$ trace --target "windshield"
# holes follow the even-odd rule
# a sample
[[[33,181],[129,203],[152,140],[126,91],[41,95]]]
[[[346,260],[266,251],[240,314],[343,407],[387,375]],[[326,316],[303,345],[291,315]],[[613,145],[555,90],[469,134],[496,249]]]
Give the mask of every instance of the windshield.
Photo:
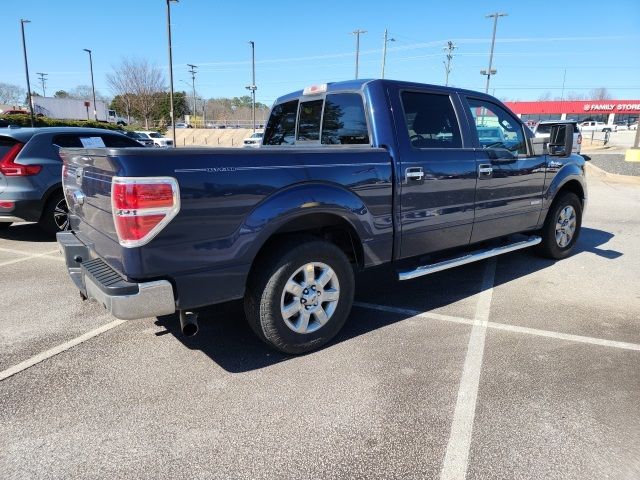
[[[153,132],[148,134],[151,138],[163,138],[161,134],[156,132]]]

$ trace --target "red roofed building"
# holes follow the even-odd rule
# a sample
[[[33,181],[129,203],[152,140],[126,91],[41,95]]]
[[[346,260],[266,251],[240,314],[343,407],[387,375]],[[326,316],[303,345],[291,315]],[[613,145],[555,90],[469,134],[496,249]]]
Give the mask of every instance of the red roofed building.
[[[535,122],[542,120],[573,119],[579,121],[593,120],[604,122],[608,124],[621,123],[632,123],[639,120],[640,112],[640,100],[582,100],[580,101],[529,101],[505,102],[506,105],[524,121]]]

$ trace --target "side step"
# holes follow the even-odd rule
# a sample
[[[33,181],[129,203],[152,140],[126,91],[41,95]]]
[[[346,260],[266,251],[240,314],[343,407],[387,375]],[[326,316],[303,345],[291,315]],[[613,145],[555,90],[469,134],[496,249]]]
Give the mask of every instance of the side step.
[[[463,265],[517,250],[533,246],[541,242],[541,237],[537,236],[531,236],[525,240],[498,247],[478,250],[459,257],[443,261],[437,263],[420,266],[412,270],[398,271],[398,277],[400,281],[407,280]]]

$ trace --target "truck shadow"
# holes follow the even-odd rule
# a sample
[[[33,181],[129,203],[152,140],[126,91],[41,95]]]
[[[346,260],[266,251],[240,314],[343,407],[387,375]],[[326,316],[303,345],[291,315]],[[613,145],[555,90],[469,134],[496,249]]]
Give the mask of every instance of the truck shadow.
[[[202,310],[199,315],[200,331],[196,337],[186,337],[181,334],[176,316],[159,317],[155,323],[167,329],[156,335],[172,334],[188,348],[201,351],[230,373],[239,373],[267,367],[294,358],[271,350],[255,336],[245,320],[241,301],[235,301]],[[357,277],[356,301],[413,310],[422,312],[444,307],[459,302],[464,306],[464,302],[480,292],[483,274],[486,262],[482,261],[405,282],[398,282],[391,268],[377,268]],[[408,318],[409,315],[366,310],[355,307],[345,326],[339,334],[325,349]],[[519,251],[499,257],[499,272],[495,279],[495,287],[552,266],[556,261],[538,257],[529,251]],[[583,228],[575,255],[592,254],[610,260],[620,257],[623,253],[601,247],[615,236],[608,232],[590,228]]]

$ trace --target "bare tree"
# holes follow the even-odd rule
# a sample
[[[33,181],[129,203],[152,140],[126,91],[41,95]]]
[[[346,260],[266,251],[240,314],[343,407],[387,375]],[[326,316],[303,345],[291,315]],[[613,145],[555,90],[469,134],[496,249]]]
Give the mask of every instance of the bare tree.
[[[21,104],[26,94],[26,90],[21,87],[20,86],[6,83],[0,83],[0,103],[5,104],[14,105]]]
[[[149,129],[149,121],[160,100],[158,93],[165,91],[165,80],[160,70],[143,59],[124,58],[118,66],[114,67],[114,73],[107,76],[107,80],[114,94],[119,95],[125,102],[129,102],[127,115],[134,111],[145,120],[145,128]]]
[[[546,91],[546,92],[538,97],[538,101],[550,101],[552,98],[552,94],[550,91]]]
[[[612,97],[607,88],[603,87],[598,87],[600,88],[592,89],[589,93],[590,100],[591,99],[600,100],[604,100],[611,99]]]
[[[585,100],[585,95],[572,91],[565,93],[565,100],[570,101],[574,101]]]
[[[79,85],[72,89],[67,92],[67,98],[70,98],[82,100],[91,100],[93,93],[91,85]],[[101,101],[107,103],[109,99],[103,95],[102,95],[100,91],[96,90],[96,97],[97,101]],[[64,98],[63,96],[58,98]]]

